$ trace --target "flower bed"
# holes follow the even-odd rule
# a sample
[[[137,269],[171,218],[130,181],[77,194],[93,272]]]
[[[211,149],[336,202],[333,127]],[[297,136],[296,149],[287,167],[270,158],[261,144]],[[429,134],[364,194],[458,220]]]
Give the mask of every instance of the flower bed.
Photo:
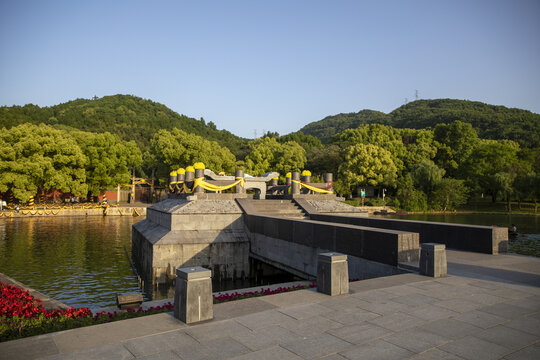
[[[144,310],[140,308],[136,310],[129,309],[125,311],[101,312],[94,314],[87,308],[72,308],[65,310],[46,310],[43,306],[41,300],[30,295],[28,291],[24,291],[16,287],[0,282],[0,342],[25,337],[97,324],[171,311],[174,307],[173,303],[169,302],[161,306],[153,307]],[[263,289],[259,291],[214,295],[214,304],[219,303],[292,291],[316,287],[315,283],[302,286],[280,287],[275,289]]]

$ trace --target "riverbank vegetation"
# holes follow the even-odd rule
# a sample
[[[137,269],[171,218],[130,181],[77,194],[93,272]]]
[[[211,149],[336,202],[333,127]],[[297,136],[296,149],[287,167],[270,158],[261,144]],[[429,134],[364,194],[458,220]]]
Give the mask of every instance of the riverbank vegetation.
[[[395,207],[411,211],[451,211],[472,205],[471,201],[478,197],[490,198],[493,204],[502,199],[506,202],[506,211],[511,211],[514,202],[533,202],[536,212],[540,186],[540,115],[523,110],[452,99],[420,100],[405,105],[388,114],[370,110],[332,116],[305,126],[301,131],[281,136],[273,131],[255,140],[242,139],[224,130],[218,130],[214,124],[180,115],[158,103],[127,95],[115,95],[92,100],[80,99],[56,106],[41,108],[33,105],[0,107],[0,126],[4,128],[0,137],[0,193],[10,193],[22,203],[39,192],[54,189],[82,196],[93,195],[129,181],[134,168],[138,177],[155,179],[157,184],[166,185],[169,171],[201,162],[216,172],[233,173],[238,167],[253,176],[277,170],[282,176],[291,171],[312,170],[314,181],[320,181],[324,172],[334,173],[334,190],[340,195],[350,198],[363,188],[371,188],[376,201],[385,195]]]

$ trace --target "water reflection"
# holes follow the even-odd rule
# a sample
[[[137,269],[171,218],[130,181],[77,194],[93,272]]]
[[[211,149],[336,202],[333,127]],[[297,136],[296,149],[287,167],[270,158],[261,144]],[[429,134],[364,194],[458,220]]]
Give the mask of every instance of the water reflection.
[[[0,271],[33,288],[68,305],[96,307],[113,305],[117,294],[135,292],[139,291],[137,280],[132,271],[124,247],[130,254],[131,244],[131,225],[142,218],[122,217],[58,217],[52,218],[4,219],[0,221]]]

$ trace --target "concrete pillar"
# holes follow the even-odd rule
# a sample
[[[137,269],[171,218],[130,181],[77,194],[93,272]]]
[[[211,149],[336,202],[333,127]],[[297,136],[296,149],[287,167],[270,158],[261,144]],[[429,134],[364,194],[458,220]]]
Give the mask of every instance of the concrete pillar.
[[[278,186],[278,179],[280,178],[276,177],[274,178],[272,178],[271,181],[271,186]]]
[[[194,175],[195,179],[199,178],[203,178],[204,180],[204,168],[202,169],[195,169],[195,171]],[[198,186],[192,191],[195,193],[204,193],[204,189],[200,186]]]
[[[333,296],[345,294],[349,294],[349,283],[348,268],[347,255],[339,253],[332,252],[330,253],[322,253],[318,255],[317,274],[317,291]]]
[[[325,183],[329,183],[333,181],[333,174],[331,173],[324,173],[323,178]]]
[[[292,181],[291,180],[291,175],[292,177],[291,173],[287,173],[286,176],[285,180],[285,184],[288,186],[291,186]]]
[[[192,189],[193,184],[194,180],[194,170],[191,166],[191,170],[190,167],[186,168],[185,178],[185,182],[186,186],[190,189]]]
[[[181,193],[185,179],[185,171],[183,172],[178,172],[177,177],[177,185],[180,190],[179,190]]]
[[[193,267],[189,268],[180,268],[176,270],[176,280],[174,298],[174,317],[187,324],[195,323],[213,319],[213,299],[212,294],[211,271],[201,267]]]
[[[299,194],[300,192],[300,190],[299,183],[294,181],[300,181],[300,173],[298,172],[292,172],[291,182],[292,180],[291,187],[291,193],[292,195]]]
[[[240,178],[244,178],[244,171],[242,170],[238,170],[238,168],[235,172],[235,181],[239,180]],[[241,194],[245,193],[245,188],[243,185],[239,184],[237,186],[236,184],[235,191],[236,193]]]
[[[420,258],[419,270],[421,275],[431,276],[436,278],[441,277],[445,277],[447,274],[447,262],[446,257],[445,244],[429,243],[420,244],[421,249]]]
[[[169,190],[171,193],[175,193],[176,192],[176,188],[175,188],[177,181],[177,173],[178,172],[174,171],[170,173],[170,177]]]
[[[302,177],[302,182],[306,183],[310,183],[311,181],[311,175],[305,175],[303,176]],[[306,188],[302,188],[301,191],[301,193],[308,194],[312,193],[312,191]]]

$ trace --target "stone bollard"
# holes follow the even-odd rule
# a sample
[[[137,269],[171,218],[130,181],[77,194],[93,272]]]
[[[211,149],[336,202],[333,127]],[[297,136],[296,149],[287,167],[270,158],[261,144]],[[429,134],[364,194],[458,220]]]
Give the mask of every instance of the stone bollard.
[[[348,268],[347,255],[339,253],[332,252],[330,253],[322,253],[318,255],[317,274],[317,291],[333,296],[345,294],[349,294],[349,283]]]
[[[241,184],[239,184],[235,186],[235,192],[239,194],[241,194],[245,193],[245,187]],[[235,173],[235,181],[239,180],[242,178],[244,178],[244,171],[242,170],[236,170]]]
[[[291,194],[294,195],[299,194],[300,192],[300,183],[299,185],[300,177],[300,173],[298,172],[292,172],[291,181],[292,181],[291,186]]]
[[[194,175],[195,179],[204,179],[204,168],[196,168],[195,171]],[[193,189],[193,193],[204,193],[205,191],[203,187],[201,186],[197,186],[197,187]]]
[[[445,248],[445,244],[429,243],[420,244],[421,248],[419,270],[420,274],[437,278],[440,277],[445,277],[447,274],[447,264]]]
[[[180,193],[181,191],[182,193],[184,184],[185,178],[185,169],[183,168],[181,168],[177,170],[177,187],[179,190]]]
[[[176,270],[177,274],[174,297],[174,316],[185,323],[189,324],[213,319],[213,299],[212,292],[211,271],[201,267],[192,267],[190,268],[180,268]]]
[[[304,170],[302,173],[302,182],[306,183],[310,183],[311,181],[311,172],[307,170]],[[301,193],[307,194],[311,194],[313,192],[306,188],[302,188],[301,191]]]
[[[191,190],[193,190],[192,189],[194,182],[194,173],[195,171],[193,167],[192,166],[188,166],[185,170],[185,175],[184,182],[187,188]]]

